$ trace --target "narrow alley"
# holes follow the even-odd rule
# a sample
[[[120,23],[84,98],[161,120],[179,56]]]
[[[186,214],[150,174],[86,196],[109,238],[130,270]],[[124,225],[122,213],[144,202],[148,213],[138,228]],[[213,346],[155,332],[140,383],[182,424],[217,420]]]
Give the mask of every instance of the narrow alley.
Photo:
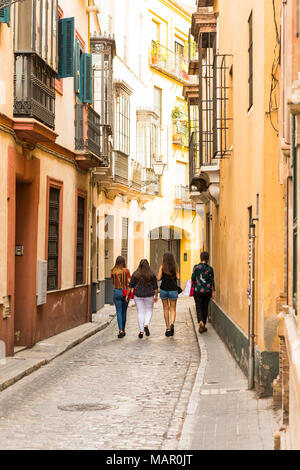
[[[246,379],[222,344],[210,325],[208,332],[200,337],[201,359],[193,322],[189,309],[194,304],[190,298],[182,297],[179,301],[174,337],[166,338],[161,302],[156,303],[149,336],[139,340],[136,310],[133,303],[128,312],[128,325],[125,338],[118,339],[115,319],[103,330],[0,393],[0,449],[77,449],[128,450],[217,449],[226,444],[226,448],[237,449],[272,449],[275,425],[269,399],[257,400],[254,393],[246,390]],[[225,425],[230,414],[230,425]]]

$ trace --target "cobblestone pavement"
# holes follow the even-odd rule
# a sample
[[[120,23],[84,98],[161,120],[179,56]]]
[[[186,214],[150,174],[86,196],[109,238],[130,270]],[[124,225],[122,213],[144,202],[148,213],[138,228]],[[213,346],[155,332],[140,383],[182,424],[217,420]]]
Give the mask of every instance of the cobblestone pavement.
[[[150,329],[151,334],[148,338],[138,339],[137,317],[135,308],[129,308],[128,315],[127,336],[120,340],[116,338],[117,326],[115,321],[104,330],[4,391],[0,395],[0,449],[177,449],[187,406],[199,365],[199,351],[187,305],[191,299],[183,299],[178,302],[178,310],[174,338],[166,338],[161,302],[156,305]]]

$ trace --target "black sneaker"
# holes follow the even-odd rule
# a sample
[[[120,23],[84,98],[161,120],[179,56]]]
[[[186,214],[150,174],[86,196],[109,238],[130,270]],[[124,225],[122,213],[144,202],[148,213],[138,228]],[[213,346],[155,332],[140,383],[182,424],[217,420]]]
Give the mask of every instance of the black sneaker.
[[[174,326],[172,323],[170,326],[170,336],[174,336]]]
[[[150,336],[150,332],[148,326],[145,326],[144,328],[146,335],[146,336]]]
[[[138,338],[142,339],[144,335],[142,334],[144,333],[139,333]]]
[[[171,331],[170,330],[166,330],[165,335],[165,336],[169,337],[171,333]]]

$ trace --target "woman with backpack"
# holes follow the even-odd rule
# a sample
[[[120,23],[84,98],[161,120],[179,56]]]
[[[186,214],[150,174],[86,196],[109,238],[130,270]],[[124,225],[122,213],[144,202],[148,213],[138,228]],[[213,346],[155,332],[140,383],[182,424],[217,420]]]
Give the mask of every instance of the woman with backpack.
[[[113,301],[116,307],[117,315],[117,319],[119,330],[118,338],[123,338],[125,334],[126,319],[127,315],[128,301],[126,301],[126,295],[128,287],[130,277],[130,273],[126,266],[126,262],[124,257],[118,256],[116,260],[115,265],[111,271],[111,281],[114,287],[113,296]]]
[[[139,264],[138,269],[133,273],[129,283],[129,287],[126,298],[126,302],[129,300],[131,291],[134,290],[134,300],[137,308],[138,316],[139,332],[138,337],[142,340],[145,332],[148,337],[150,334],[149,326],[152,318],[154,302],[157,302],[158,298],[158,287],[156,275],[151,270],[148,260],[142,259]]]
[[[208,313],[208,306],[211,298],[213,297],[215,289],[214,274],[213,268],[208,264],[209,256],[208,252],[201,252],[201,263],[194,266],[192,275],[191,279],[194,290],[194,294],[193,294],[196,306],[197,317],[199,325],[199,332],[203,333],[207,331],[206,325]]]
[[[159,269],[157,279],[162,281],[160,288],[160,297],[162,301],[163,305],[164,315],[166,326],[166,330],[165,335],[168,337],[174,335],[174,327],[176,315],[176,306],[178,297],[179,289],[176,281],[180,279],[179,267],[175,260],[174,256],[171,252],[164,253],[162,264]]]

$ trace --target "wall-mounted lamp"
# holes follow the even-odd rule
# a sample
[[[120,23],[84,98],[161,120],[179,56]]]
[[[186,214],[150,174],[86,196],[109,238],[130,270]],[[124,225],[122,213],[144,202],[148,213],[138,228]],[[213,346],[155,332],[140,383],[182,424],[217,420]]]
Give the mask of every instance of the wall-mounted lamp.
[[[156,176],[162,176],[164,172],[166,165],[165,163],[159,162],[154,162],[156,163],[152,163],[152,167]]]

